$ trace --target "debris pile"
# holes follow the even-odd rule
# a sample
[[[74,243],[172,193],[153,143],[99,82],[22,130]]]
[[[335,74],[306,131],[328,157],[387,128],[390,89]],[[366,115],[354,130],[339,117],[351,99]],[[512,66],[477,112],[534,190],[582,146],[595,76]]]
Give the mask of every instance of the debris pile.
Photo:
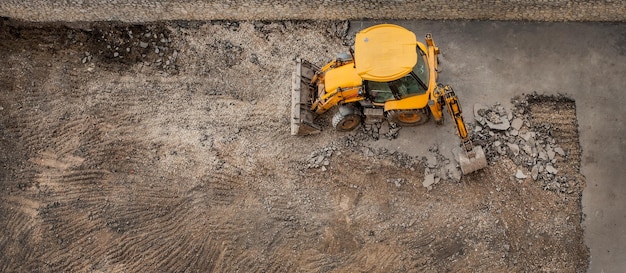
[[[542,182],[545,190],[551,190],[569,193],[575,192],[570,187],[570,183],[576,183],[575,179],[571,179],[559,172],[559,164],[568,160],[568,152],[560,146],[557,140],[553,137],[551,124],[547,122],[541,123],[533,123],[530,114],[526,97],[517,97],[513,99],[514,106],[511,112],[507,112],[505,108],[499,104],[488,106],[477,104],[473,107],[476,124],[470,124],[470,129],[473,125],[471,138],[476,145],[481,145],[485,151],[487,159],[490,164],[502,158],[509,158],[519,167],[511,175],[520,180],[530,177],[536,181]]]
[[[179,52],[173,46],[173,42],[171,38],[171,31],[163,25],[148,26],[138,25],[132,25],[116,26],[79,29],[69,29],[67,35],[67,43],[76,44],[84,48],[84,52],[79,57],[81,63],[86,64],[92,62],[96,57],[98,61],[108,63],[118,63],[127,64],[142,63],[146,66],[153,65],[163,70],[171,70],[176,68],[175,66]]]

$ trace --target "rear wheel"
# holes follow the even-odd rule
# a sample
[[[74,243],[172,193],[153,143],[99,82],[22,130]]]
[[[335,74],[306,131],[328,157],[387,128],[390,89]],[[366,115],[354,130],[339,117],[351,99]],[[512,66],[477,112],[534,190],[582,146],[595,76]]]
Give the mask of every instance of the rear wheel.
[[[344,132],[346,131],[350,131],[356,128],[361,122],[361,117],[359,114],[355,113],[342,114],[340,110],[333,116],[332,120],[332,124],[336,131]]]
[[[415,126],[423,124],[427,122],[430,118],[430,113],[426,107],[422,109],[410,110],[392,110],[386,113],[389,120],[402,126]]]

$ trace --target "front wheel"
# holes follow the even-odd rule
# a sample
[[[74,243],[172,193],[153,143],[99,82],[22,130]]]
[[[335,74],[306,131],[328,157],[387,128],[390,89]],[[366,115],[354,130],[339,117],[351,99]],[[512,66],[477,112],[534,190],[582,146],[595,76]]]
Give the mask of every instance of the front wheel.
[[[332,124],[336,131],[344,132],[346,131],[350,131],[356,128],[361,122],[361,116],[356,113],[354,113],[342,114],[340,110],[333,116],[332,120]]]
[[[386,113],[389,120],[402,126],[416,126],[421,125],[427,122],[430,118],[430,113],[427,107],[422,109],[408,110],[392,110]]]

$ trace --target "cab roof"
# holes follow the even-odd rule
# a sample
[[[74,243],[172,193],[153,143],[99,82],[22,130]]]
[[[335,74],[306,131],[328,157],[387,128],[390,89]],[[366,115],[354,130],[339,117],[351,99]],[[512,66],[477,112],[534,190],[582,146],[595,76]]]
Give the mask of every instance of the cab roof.
[[[356,34],[355,43],[355,62],[357,73],[365,80],[381,82],[386,82],[398,79],[411,72],[417,61],[417,41],[414,33],[402,27],[391,24],[382,24],[367,28]]]

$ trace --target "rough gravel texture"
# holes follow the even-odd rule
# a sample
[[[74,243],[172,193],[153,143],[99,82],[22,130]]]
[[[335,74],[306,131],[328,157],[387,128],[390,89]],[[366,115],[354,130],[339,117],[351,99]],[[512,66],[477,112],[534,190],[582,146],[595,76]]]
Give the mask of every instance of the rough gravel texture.
[[[421,1],[399,0],[390,1],[368,0],[344,0],[338,1],[320,0],[298,1],[274,0],[101,0],[97,1],[75,0],[54,1],[44,0],[2,0],[0,4],[0,16],[4,16],[31,21],[47,22],[62,21],[104,21],[119,20],[129,22],[146,22],[164,20],[315,20],[394,19],[426,19],[451,20],[458,19],[558,21],[625,21],[626,4],[622,1],[571,1],[561,0],[489,1],[463,1],[437,0]]]
[[[573,100],[537,97],[519,98],[524,113],[514,112],[523,122],[520,129],[548,136],[565,153],[555,155],[556,177],[541,171],[541,179],[515,178],[518,169],[527,175],[532,167],[524,159],[493,152],[493,140],[484,137],[476,140],[490,152],[490,166],[458,181],[448,174],[457,167],[433,146],[422,158],[365,146],[373,137],[365,127],[344,135],[329,130],[329,115],[320,117],[326,128],[319,136],[295,137],[289,135],[290,80],[296,55],[320,65],[345,49],[347,22],[188,22],[141,25],[94,23],[80,29],[57,25],[32,25],[3,20],[0,26],[0,240],[0,272],[585,272],[589,253],[582,241],[580,195],[585,183],[579,172],[580,153]],[[565,191],[545,186],[552,181],[569,185]],[[493,138],[508,138],[505,132],[495,132]],[[505,143],[516,144],[522,140],[514,138]]]

